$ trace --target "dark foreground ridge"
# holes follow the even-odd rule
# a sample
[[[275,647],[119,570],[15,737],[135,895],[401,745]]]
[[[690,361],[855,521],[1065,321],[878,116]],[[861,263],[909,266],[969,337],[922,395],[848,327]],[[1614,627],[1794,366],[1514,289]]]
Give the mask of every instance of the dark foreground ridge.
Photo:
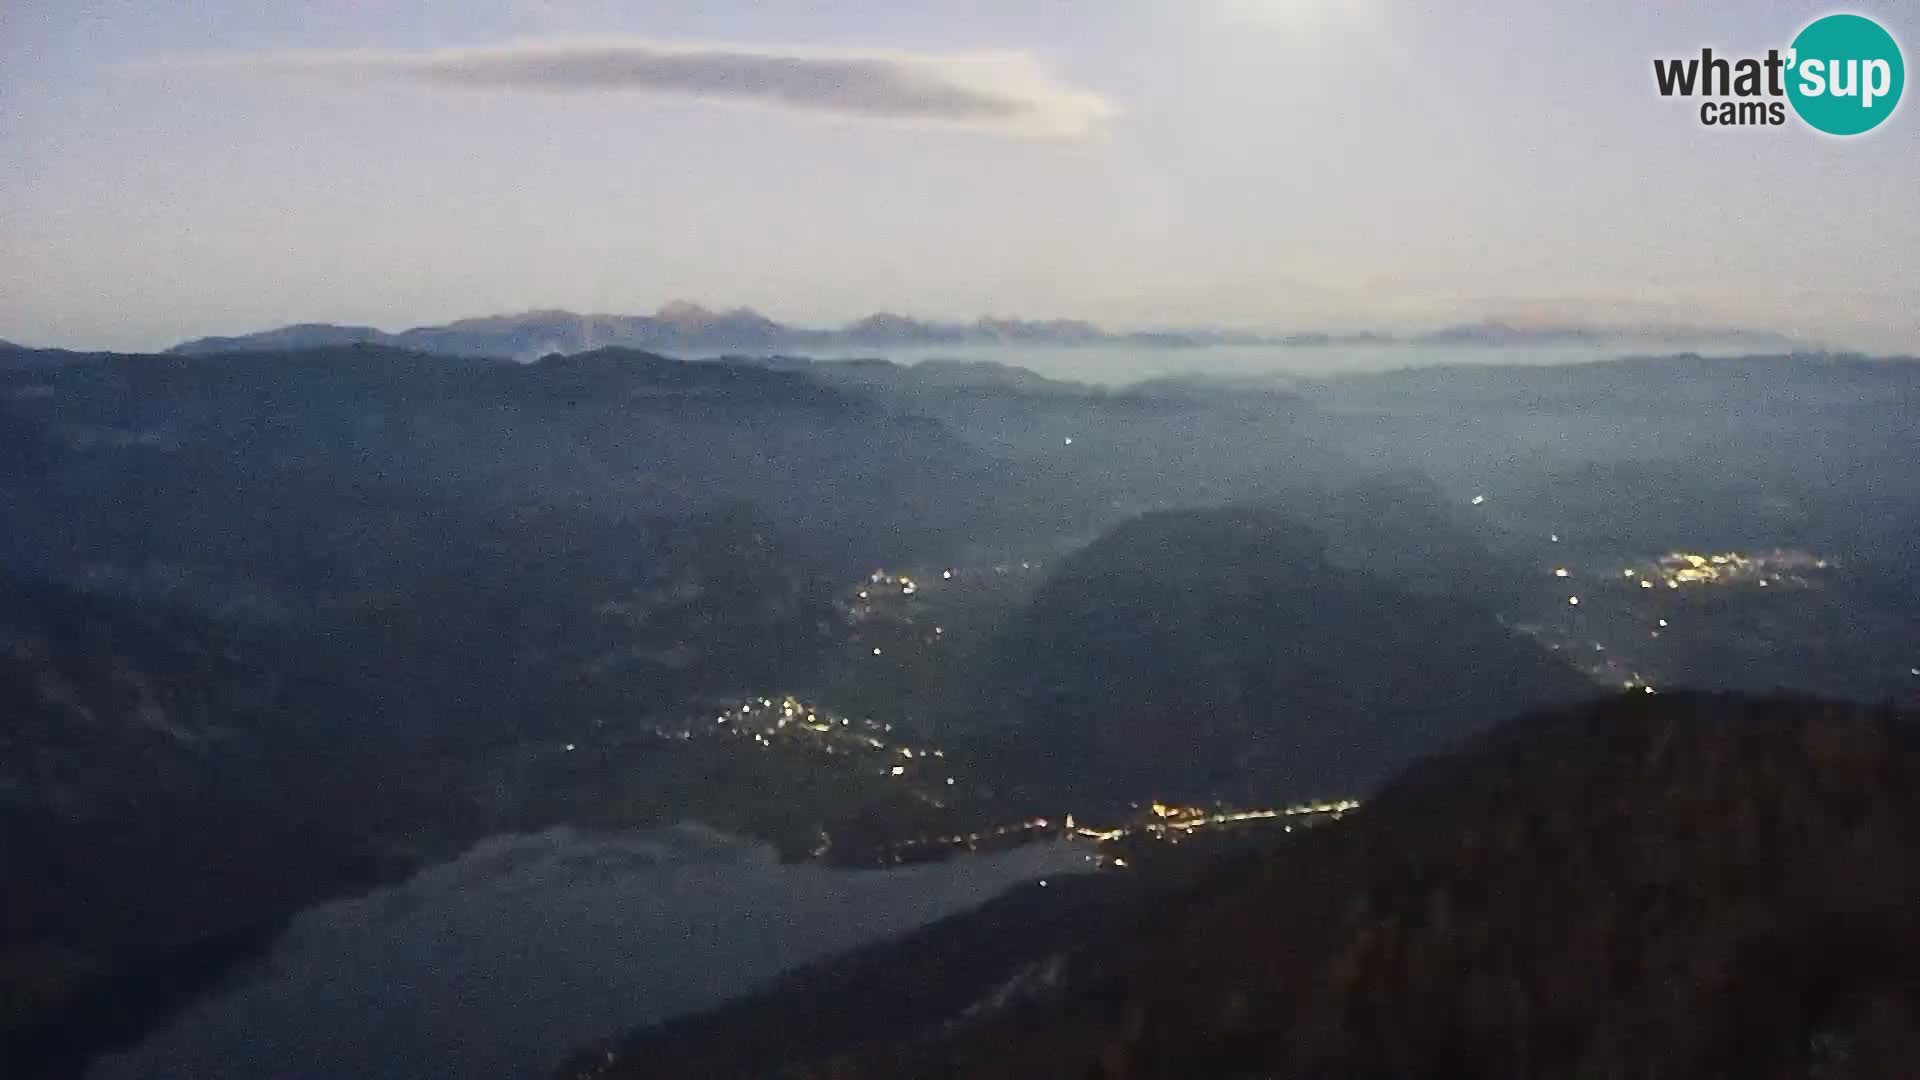
[[[1803,698],[1677,694],[1630,697],[1509,722],[1455,750],[1416,765],[1342,826],[1314,831],[1266,854],[1223,857],[1200,866],[1165,865],[1019,891],[978,912],[798,973],[756,996],[583,1053],[562,1076],[680,1078],[1060,1077],[1075,1080],[1225,1077],[1908,1077],[1920,1046],[1920,730],[1912,716]]]

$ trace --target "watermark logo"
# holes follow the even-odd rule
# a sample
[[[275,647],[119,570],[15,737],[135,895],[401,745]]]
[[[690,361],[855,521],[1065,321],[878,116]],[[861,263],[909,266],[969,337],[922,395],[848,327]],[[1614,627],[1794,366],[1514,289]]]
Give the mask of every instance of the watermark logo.
[[[1715,55],[1711,48],[1703,48],[1698,57],[1654,60],[1655,85],[1663,97],[1703,98],[1698,114],[1701,124],[1709,126],[1783,125],[1789,108],[1808,126],[1832,136],[1853,136],[1875,129],[1896,110],[1904,88],[1904,58],[1898,44],[1888,31],[1871,19],[1855,14],[1832,14],[1816,20],[1801,30],[1786,50],[1769,49],[1764,57],[1733,58]]]
[[[1799,76],[1788,81],[1788,97],[1802,121],[1830,135],[1856,135],[1871,130],[1891,115],[1899,102],[1904,85],[1904,58],[1891,34],[1873,20],[1858,15],[1839,14],[1823,17],[1803,29],[1791,45],[1789,62]]]

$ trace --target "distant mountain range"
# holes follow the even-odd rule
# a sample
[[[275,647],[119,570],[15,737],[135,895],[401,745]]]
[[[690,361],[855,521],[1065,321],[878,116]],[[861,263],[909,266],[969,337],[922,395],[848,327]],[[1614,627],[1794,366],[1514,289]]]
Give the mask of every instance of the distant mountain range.
[[[192,354],[289,349],[371,343],[441,354],[496,356],[527,360],[554,353],[571,354],[610,346],[669,352],[771,351],[984,344],[1063,346],[1121,343],[1146,346],[1191,347],[1224,344],[1255,344],[1270,340],[1256,335],[1211,330],[1111,333],[1081,321],[982,318],[971,323],[934,322],[890,313],[877,313],[834,330],[784,325],[748,308],[718,311],[678,300],[649,315],[580,314],[556,309],[467,319],[440,326],[416,327],[395,334],[364,326],[301,324],[240,336],[203,338],[177,345],[170,352]]]
[[[1213,328],[1110,331],[1084,321],[981,318],[969,323],[932,321],[891,313],[877,313],[834,329],[785,325],[747,307],[718,311],[676,300],[650,315],[580,314],[559,309],[464,319],[444,325],[417,327],[394,333],[367,326],[306,323],[231,337],[206,337],[182,343],[169,351],[184,354],[286,350],[368,343],[448,355],[485,356],[529,360],[555,353],[575,353],[613,346],[672,353],[763,352],[828,349],[987,345],[1050,347],[1113,345],[1160,348],[1194,348],[1228,345],[1311,347],[1345,344],[1401,344],[1444,346],[1627,346],[1652,344],[1778,347],[1792,344],[1781,335],[1748,330],[1684,327],[1515,326],[1494,321],[1454,326],[1403,338],[1374,332],[1269,334]]]

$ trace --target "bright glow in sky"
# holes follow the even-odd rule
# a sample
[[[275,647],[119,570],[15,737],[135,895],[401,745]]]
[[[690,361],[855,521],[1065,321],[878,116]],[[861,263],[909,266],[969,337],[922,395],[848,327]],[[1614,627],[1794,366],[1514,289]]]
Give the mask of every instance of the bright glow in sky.
[[[1017,0],[613,3],[600,0],[198,0],[8,0],[0,6],[0,337],[43,344],[137,348],[303,320],[405,326],[536,307],[639,313],[679,296],[819,325],[887,309],[930,317],[1084,317],[1118,327],[1211,323],[1272,330],[1407,328],[1484,318],[1750,326],[1873,351],[1920,351],[1920,115],[1911,101],[1872,135],[1837,141],[1803,128],[1703,128],[1693,105],[1656,96],[1650,60],[1715,50],[1744,56],[1782,46],[1825,5],[1731,0],[1677,4],[1463,0],[1142,0],[1060,5]],[[1856,9],[1882,20],[1915,58],[1920,9],[1888,3]]]

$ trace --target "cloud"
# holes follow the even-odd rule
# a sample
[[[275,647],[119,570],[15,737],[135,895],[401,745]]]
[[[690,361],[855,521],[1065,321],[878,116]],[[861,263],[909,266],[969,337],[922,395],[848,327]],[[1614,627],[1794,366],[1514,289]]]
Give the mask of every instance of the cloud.
[[[730,101],[874,120],[940,125],[1007,134],[1038,136],[1083,136],[1116,110],[1100,95],[1062,84],[1038,60],[1018,51],[948,55],[676,44],[629,38],[521,40],[485,47],[426,50],[292,50],[182,58],[165,63],[168,68],[330,78],[350,82],[378,79],[460,89],[588,93],[635,92],[712,101]]]

